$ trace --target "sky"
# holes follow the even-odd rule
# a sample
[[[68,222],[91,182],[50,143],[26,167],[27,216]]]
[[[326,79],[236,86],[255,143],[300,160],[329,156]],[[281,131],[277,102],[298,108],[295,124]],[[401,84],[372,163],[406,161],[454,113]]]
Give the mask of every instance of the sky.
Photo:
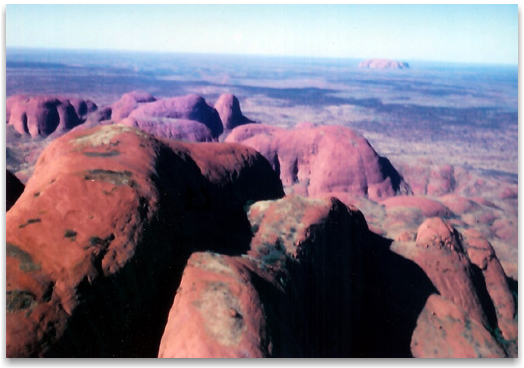
[[[143,5],[6,5],[6,47],[122,50],[204,53],[244,54],[344,58],[389,58],[407,61],[414,60],[518,65],[518,5],[318,5],[243,5]]]

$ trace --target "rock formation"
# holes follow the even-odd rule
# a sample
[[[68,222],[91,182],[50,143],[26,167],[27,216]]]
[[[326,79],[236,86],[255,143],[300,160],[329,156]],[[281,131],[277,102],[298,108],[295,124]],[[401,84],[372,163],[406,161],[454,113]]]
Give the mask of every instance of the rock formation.
[[[92,115],[87,123],[77,129],[89,129],[101,125],[120,124],[135,127],[149,134],[159,137],[194,142],[207,142],[216,141],[218,136],[221,132],[219,118],[216,111],[205,103],[203,99],[196,95],[192,95],[160,100],[145,92],[135,91],[125,94],[116,102]]]
[[[135,109],[142,104],[156,101],[155,97],[148,93],[140,91],[132,91],[121,96],[121,98],[110,106],[111,110],[111,119],[117,121],[128,117],[131,112]]]
[[[415,208],[420,209],[424,217],[450,217],[454,215],[452,211],[448,208],[442,204],[434,200],[429,199],[424,197],[406,196],[389,197],[379,203],[383,205],[388,209],[396,208],[401,207],[411,207]]]
[[[492,248],[475,232],[467,232],[467,241],[452,227],[441,218],[430,218],[420,225],[414,247],[410,243],[396,244],[393,250],[411,260],[422,268],[437,290],[439,295],[431,295],[417,319],[417,325],[413,332],[411,347],[412,354],[416,357],[458,358],[515,356],[516,339],[514,314],[515,306],[505,276]],[[505,336],[497,336],[493,331],[502,327],[506,332]]]
[[[418,319],[417,326],[413,335],[412,350],[414,357],[425,358],[497,358],[506,357],[505,352],[483,325],[476,320],[470,318],[466,312],[451,301],[438,295],[431,295]]]
[[[21,103],[23,103],[30,97],[27,95],[14,95],[6,99],[6,123],[9,123],[11,112],[14,106],[15,106]]]
[[[464,230],[464,242],[468,256],[472,263],[481,270],[484,278],[487,292],[492,301],[495,311],[497,319],[497,327],[500,332],[499,338],[505,340],[508,355],[513,356],[518,356],[518,324],[515,318],[517,310],[514,298],[511,292],[507,278],[491,244],[477,231],[473,229]]]
[[[210,253],[195,253],[189,260],[173,305],[160,346],[159,357],[226,357],[347,356],[350,352],[350,283],[343,284],[357,270],[348,266],[356,262],[354,250],[366,239],[367,230],[363,216],[358,211],[349,209],[336,199],[310,199],[293,196],[276,201],[257,202],[249,208],[248,217],[254,235],[247,255],[234,257]],[[342,222],[346,225],[338,226]]]
[[[163,327],[161,321],[175,292],[177,281],[191,251],[218,248],[224,251],[239,252],[249,238],[249,228],[243,208],[247,201],[277,198],[283,195],[281,183],[266,160],[252,149],[232,144],[188,144],[172,141],[161,142],[137,129],[114,125],[70,133],[53,141],[41,155],[23,194],[7,214],[6,223],[7,258],[7,283],[6,356],[11,357],[52,356],[151,356],[156,354]],[[223,230],[230,229],[232,236]]]
[[[156,100],[148,93],[132,92],[94,114],[95,104],[79,99],[14,96],[7,102],[8,137],[19,142],[7,150],[8,160],[18,162],[17,177],[7,171],[6,253],[6,356],[11,357],[504,357],[518,356],[517,283],[506,276],[508,268],[517,279],[516,252],[498,252],[517,242],[518,186],[513,184],[501,185],[450,165],[401,165],[400,174],[386,158],[380,157],[367,140],[346,127],[299,123],[293,130],[251,122],[241,114],[238,100],[231,94],[220,96],[215,109],[197,95]],[[36,157],[35,172],[24,187],[16,178],[29,178]],[[216,141],[224,129],[227,143],[190,143]],[[49,135],[47,139],[30,138]]]
[[[149,134],[159,137],[194,142],[211,142],[215,140],[209,128],[202,123],[193,120],[162,118],[155,118],[139,119],[127,118],[118,122],[119,124],[136,127],[141,130]]]
[[[243,115],[240,108],[240,104],[238,100],[233,94],[228,93],[226,94],[222,94],[216,102],[214,107],[218,111],[223,127],[225,131],[229,131],[238,126],[251,123],[255,123]]]
[[[226,139],[227,142],[238,142],[254,148],[265,156],[279,175],[288,192],[312,196],[332,192],[346,192],[356,195],[366,195],[375,200],[382,199],[399,194],[410,194],[409,187],[387,159],[378,155],[367,140],[348,128],[337,126],[305,127],[289,130],[263,125],[247,124],[234,129]]]
[[[19,134],[28,134],[32,137],[37,137],[41,136],[46,137],[52,134],[62,134],[78,125],[82,124],[86,119],[88,114],[96,110],[97,106],[93,102],[74,98],[69,98],[42,96],[31,97],[21,96],[13,96],[8,99],[6,111],[6,115],[8,123],[13,126]]]
[[[394,60],[384,59],[369,59],[363,61],[359,63],[359,68],[383,69],[409,69],[410,67],[408,63]]]
[[[208,127],[212,134],[216,139],[223,131],[223,129],[219,114],[213,107],[209,106],[202,97],[193,94],[185,96],[161,99],[153,102],[142,104],[130,113],[128,117],[138,120],[145,120],[149,118],[161,118],[180,119],[193,120],[202,123]]]

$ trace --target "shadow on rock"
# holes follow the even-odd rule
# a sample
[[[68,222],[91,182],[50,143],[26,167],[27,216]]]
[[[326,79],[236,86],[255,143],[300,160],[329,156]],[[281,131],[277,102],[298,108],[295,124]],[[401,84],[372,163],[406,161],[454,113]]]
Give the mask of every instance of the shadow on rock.
[[[438,292],[428,277],[420,267],[413,262],[389,250],[392,241],[377,235],[370,233],[370,246],[363,250],[363,258],[361,267],[363,271],[358,278],[354,276],[351,280],[352,289],[357,290],[362,302],[358,303],[360,310],[354,311],[351,315],[354,327],[351,331],[351,356],[360,357],[411,357],[410,346],[411,338],[416,325],[417,319],[430,295]]]

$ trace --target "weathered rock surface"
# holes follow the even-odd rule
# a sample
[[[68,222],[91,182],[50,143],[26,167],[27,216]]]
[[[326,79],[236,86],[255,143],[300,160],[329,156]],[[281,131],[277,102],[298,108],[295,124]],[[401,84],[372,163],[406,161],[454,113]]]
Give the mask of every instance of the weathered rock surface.
[[[411,342],[411,351],[415,357],[438,357],[447,358],[470,357],[497,357],[514,356],[515,350],[503,347],[506,343],[493,332],[502,325],[496,316],[504,314],[509,322],[514,316],[514,306],[511,294],[507,286],[506,277],[488,243],[474,231],[467,233],[467,241],[452,227],[441,218],[429,218],[420,226],[417,234],[416,243],[396,243],[392,250],[419,264],[440,294],[430,297],[418,318]],[[482,271],[482,267],[487,269],[488,259],[492,268],[491,273]],[[512,334],[511,322],[506,325],[508,334]],[[497,313],[495,305],[504,310]]]
[[[196,253],[190,258],[169,316],[159,352],[159,357],[258,357],[281,356],[343,356],[350,351],[348,329],[350,318],[338,319],[342,316],[349,316],[350,285],[341,282],[357,269],[349,268],[357,242],[364,243],[367,233],[365,221],[359,211],[351,210],[335,199],[309,199],[298,197],[289,197],[281,200],[257,202],[250,207],[248,216],[254,235],[247,255],[233,257],[208,253]]]
[[[507,346],[506,347],[510,356],[518,356],[518,324],[516,318],[517,308],[505,273],[491,245],[479,232],[472,229],[464,230],[464,242],[468,256],[473,264],[477,266],[482,272],[485,282],[486,288],[496,313],[498,327],[501,333],[500,337],[504,339]]]
[[[13,174],[6,169],[6,212],[15,204],[17,200],[23,192],[25,187],[23,183]]]
[[[394,60],[384,59],[369,59],[363,61],[359,63],[359,68],[383,69],[409,69],[410,67],[408,63]]]
[[[421,164],[405,165],[398,166],[398,170],[409,184],[414,194],[419,195],[441,196],[442,195],[454,192],[457,188],[457,181],[461,180],[468,174],[463,171],[450,165],[430,165],[426,163],[419,163]]]
[[[188,261],[173,305],[170,311],[168,321],[161,342],[158,356],[162,358],[258,358],[270,356],[271,350],[268,325],[266,321],[261,297],[254,285],[254,280],[260,277],[258,268],[254,262],[246,258],[206,252],[193,254]]]
[[[179,277],[190,253],[205,245],[207,249],[219,248],[232,253],[243,251],[239,247],[249,239],[249,227],[243,208],[247,201],[276,198],[283,195],[282,185],[266,160],[253,150],[239,145],[213,144],[194,145],[171,141],[161,142],[134,128],[115,125],[70,133],[53,141],[39,158],[35,171],[22,195],[6,216],[7,276],[6,354],[10,357],[49,356],[155,356],[170,303],[173,298]],[[234,236],[224,235],[224,228],[229,228]]]
[[[238,126],[248,124],[254,122],[243,115],[240,108],[240,104],[236,96],[232,94],[228,93],[226,94],[222,94],[216,102],[214,107],[218,111],[223,127],[225,131],[229,131]]]
[[[72,132],[52,142],[40,157],[33,177],[13,195],[7,171],[6,262],[7,287],[6,356],[317,357],[517,357],[518,339],[516,282],[505,275],[517,280],[518,185],[502,185],[451,165],[403,165],[398,173],[388,160],[379,156],[365,139],[346,128],[303,123],[290,130],[262,124],[248,124],[234,95],[222,95],[214,109],[196,94],[157,101],[147,93],[132,92],[94,115],[95,104],[79,99],[13,97],[7,100],[8,137],[16,137],[20,144],[7,150],[8,159],[18,162],[17,178],[30,178],[32,165],[45,145],[80,122]],[[35,112],[36,136],[45,135],[47,121],[60,120],[48,139],[34,139],[19,106]],[[187,143],[178,141],[214,141],[222,133],[222,122],[230,143]],[[279,175],[291,196],[276,200],[284,195]],[[504,253],[510,243],[516,248]]]
[[[133,91],[122,95],[121,98],[110,106],[111,110],[111,119],[117,121],[128,117],[131,112],[135,109],[142,104],[156,101],[156,98],[150,94],[146,92],[138,91]]]
[[[45,137],[54,134],[62,134],[78,125],[83,123],[89,113],[95,111],[97,107],[93,102],[74,98],[69,98],[46,96],[37,96],[33,97],[19,96],[13,96],[8,99],[6,112],[8,123],[13,126],[19,134],[28,134],[32,137],[42,136]]]
[[[27,95],[14,95],[7,98],[6,103],[6,123],[9,123],[12,108],[16,105],[22,103],[30,97]]]
[[[407,207],[411,207],[416,208],[421,210],[423,216],[428,217],[449,217],[453,216],[453,212],[448,208],[442,204],[434,200],[429,199],[424,197],[404,196],[399,196],[395,197],[387,198],[379,203],[383,205],[387,208]]]
[[[346,192],[356,195],[366,195],[375,200],[382,199],[399,194],[410,194],[410,188],[387,159],[378,155],[367,140],[349,129],[339,126],[302,127],[297,129],[289,130],[261,125],[248,124],[235,128],[226,139],[227,142],[238,142],[254,148],[265,156],[279,175],[288,192],[311,196],[333,192]]]
[[[474,282],[474,271],[462,245],[458,232],[441,218],[435,217],[424,221],[419,228],[416,240],[417,246],[423,250],[415,260],[428,275],[442,297],[447,298],[466,311],[472,318],[482,324],[487,325],[488,321],[486,314],[482,307],[481,298]]]
[[[130,113],[128,117],[138,120],[145,120],[148,118],[161,118],[180,119],[193,120],[202,123],[208,127],[215,138],[219,136],[223,131],[222,123],[218,112],[212,107],[208,105],[204,99],[200,96],[193,94],[191,95],[161,99],[153,102],[142,104]]]
[[[484,326],[476,320],[471,318],[465,311],[448,299],[437,295],[431,295],[417,322],[417,327],[414,332],[411,346],[414,357],[429,358],[497,358],[506,357],[506,353]]]
[[[481,177],[474,172],[463,167],[448,165],[438,165],[426,160],[420,160],[409,165],[405,164],[400,164],[396,166],[401,174],[416,196],[431,196],[449,208],[458,217],[453,220],[453,226],[463,229],[474,228],[481,233],[490,243],[496,251],[497,255],[504,267],[506,274],[516,280],[518,279],[517,267],[518,259],[518,214],[516,210],[518,206],[517,185],[487,177]]]
[[[438,198],[438,201],[442,203],[454,213],[458,215],[462,215],[468,213],[474,212],[481,209],[481,206],[476,202],[470,199],[466,198],[453,194],[449,194]]]
[[[75,130],[83,130],[90,129],[102,125],[112,125],[117,124],[137,128],[158,138],[165,138],[191,142],[211,142],[216,141],[208,127],[202,123],[193,120],[155,117],[141,118],[127,118],[116,121],[110,119],[101,121],[91,120],[75,128]]]
[[[258,202],[249,207],[248,216],[253,235],[247,255],[233,257],[212,253],[196,253],[190,258],[169,316],[159,352],[160,357],[381,357],[411,356],[410,345],[417,320],[431,294],[437,292],[425,273],[413,262],[389,250],[387,240],[369,232],[362,214],[332,198],[309,199],[297,196],[290,196],[280,200]]]
[[[118,122],[119,124],[136,127],[149,134],[159,137],[194,142],[211,142],[215,140],[209,128],[202,123],[193,120],[162,118],[155,118],[139,119],[127,118]]]

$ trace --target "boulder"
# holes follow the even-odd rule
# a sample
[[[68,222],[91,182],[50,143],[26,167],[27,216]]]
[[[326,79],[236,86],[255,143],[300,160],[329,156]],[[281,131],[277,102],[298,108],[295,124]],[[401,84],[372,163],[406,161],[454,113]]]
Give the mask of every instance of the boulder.
[[[511,318],[511,304],[504,305],[512,300],[509,290],[504,288],[505,277],[496,257],[485,241],[477,238],[478,233],[474,232],[468,233],[467,241],[451,226],[440,218],[430,218],[420,225],[417,235],[415,247],[397,246],[395,250],[418,264],[431,280],[439,295],[431,295],[417,320],[417,324],[412,337],[411,348],[414,357],[464,358],[481,357],[505,357],[514,353],[504,347],[503,341],[495,332],[498,326],[495,304],[504,310],[499,312]],[[487,273],[480,268],[486,268],[490,258],[492,270]]]
[[[460,196],[452,194],[449,194],[438,198],[439,202],[443,203],[447,207],[455,214],[460,215],[477,211],[481,209],[481,206],[476,202],[470,199]]]
[[[416,239],[417,247],[422,250],[414,260],[425,272],[434,284],[441,296],[452,301],[458,306],[468,312],[471,318],[488,327],[488,319],[482,305],[480,296],[474,281],[474,271],[462,245],[459,233],[445,221],[437,217],[426,219],[419,227]]]
[[[225,131],[229,131],[238,126],[251,123],[255,123],[243,115],[240,108],[240,104],[236,96],[232,94],[228,93],[226,94],[222,94],[217,101],[214,106],[218,113],[222,122],[223,127]]]
[[[23,103],[30,97],[27,95],[14,95],[7,98],[6,103],[6,123],[9,123],[11,112],[14,106],[15,106],[21,103]]]
[[[135,127],[149,134],[159,137],[194,142],[211,142],[215,140],[211,132],[207,126],[202,123],[193,120],[162,118],[155,118],[139,119],[127,118],[117,122],[120,124]]]
[[[517,308],[505,273],[490,243],[477,231],[473,229],[468,229],[464,231],[464,243],[469,257],[472,263],[476,265],[482,272],[484,278],[487,291],[492,301],[496,314],[498,327],[501,333],[500,337],[506,340],[512,356],[517,356],[518,338],[518,323],[516,319]]]
[[[9,124],[14,126],[15,130],[21,134],[29,134],[32,138],[41,136],[46,137],[52,134],[62,134],[81,124],[85,121],[88,114],[96,109],[96,105],[92,102],[73,98],[72,99],[59,97],[45,96],[27,97],[25,98],[14,96],[10,98],[7,110]]]
[[[428,198],[417,196],[398,196],[387,198],[379,203],[383,205],[388,209],[396,208],[411,207],[416,208],[421,210],[423,216],[428,217],[451,217],[455,214],[448,208],[439,202]]]
[[[281,197],[283,193],[281,183],[266,160],[252,149],[235,144],[191,144],[168,140],[162,142],[135,128],[110,124],[89,130],[71,132],[53,141],[39,157],[35,170],[22,195],[6,216],[7,276],[6,355],[10,357],[107,357],[156,356],[166,317],[188,255],[202,246],[238,252],[249,243],[250,232],[244,209],[247,202]],[[230,229],[234,236],[228,235],[224,228]]]
[[[242,257],[233,257],[215,253],[206,252],[204,253],[194,253],[189,259],[174,301],[161,342],[158,357],[163,358],[259,358],[271,356],[272,351],[269,327],[265,317],[264,304],[253,282],[260,277],[261,272],[253,261]]]
[[[189,260],[172,307],[160,346],[159,357],[212,357],[264,357],[349,356],[351,352],[349,326],[358,320],[350,317],[350,283],[343,283],[358,270],[348,265],[358,262],[356,249],[367,240],[367,227],[362,214],[356,210],[350,209],[334,198],[314,199],[292,196],[275,201],[261,201],[249,206],[248,216],[253,236],[247,255],[233,257],[209,252],[193,254]]]
[[[226,139],[226,142],[238,142],[254,148],[265,156],[279,175],[287,191],[310,196],[333,192],[346,192],[356,195],[365,195],[374,200],[384,199],[397,194],[410,194],[409,187],[387,158],[378,155],[366,139],[349,129],[341,126],[332,126],[306,127],[290,130],[259,125],[247,124],[234,129]]]
[[[194,120],[207,126],[215,139],[223,132],[223,129],[219,114],[213,107],[209,106],[203,98],[194,94],[190,95],[170,98],[161,99],[153,102],[142,104],[130,113],[128,117],[138,120],[152,118],[162,118],[181,119]]]
[[[471,318],[466,312],[451,301],[438,295],[431,295],[419,317],[411,345],[413,356],[420,358],[496,358],[507,357],[506,353],[484,326],[476,320]]]
[[[121,96],[121,98],[110,106],[111,110],[111,120],[117,121],[128,117],[131,112],[135,109],[142,104],[156,101],[156,98],[150,94],[146,92],[138,91],[132,91]]]

